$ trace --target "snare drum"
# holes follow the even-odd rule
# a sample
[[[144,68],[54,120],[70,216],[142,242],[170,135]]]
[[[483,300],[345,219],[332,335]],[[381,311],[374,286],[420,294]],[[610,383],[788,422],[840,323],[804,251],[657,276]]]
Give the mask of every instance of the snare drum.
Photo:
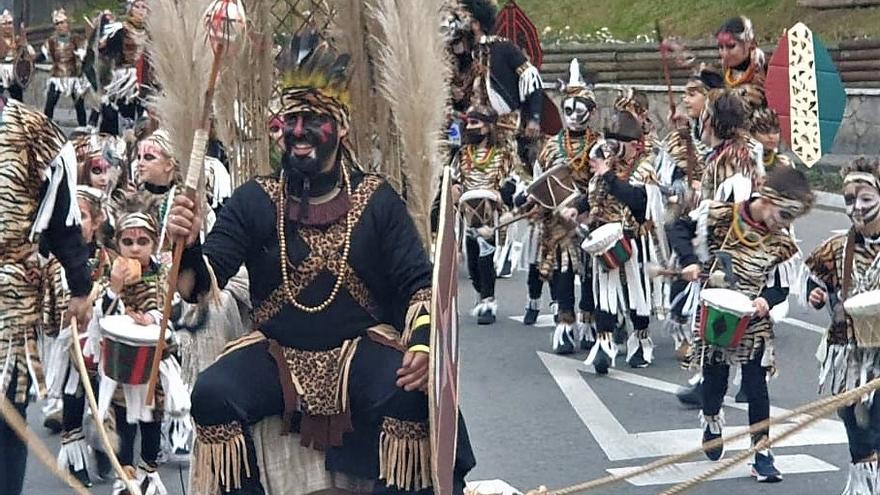
[[[497,191],[485,189],[475,189],[463,193],[459,200],[459,209],[468,227],[480,227],[482,226],[495,227],[496,223],[497,212],[501,208],[498,202],[499,198]]]
[[[571,174],[571,167],[564,165],[558,165],[548,170],[536,178],[529,186],[526,191],[529,196],[537,203],[545,208],[554,209],[558,208],[571,201],[578,193],[574,180]]]
[[[855,338],[859,348],[880,348],[880,290],[872,290],[851,297],[844,302],[844,310],[850,317],[852,321]]]
[[[746,295],[733,290],[717,288],[703,289],[700,293],[701,307],[699,332],[703,341],[707,344],[717,347],[728,348],[733,348],[737,346],[745,333],[754,310],[752,302]]]
[[[136,324],[132,318],[126,315],[111,315],[101,319],[100,324],[104,338],[102,344],[102,362],[104,374],[118,382],[133,385],[147,384],[160,333],[159,325],[144,326]]]
[[[598,259],[605,269],[610,270],[619,268],[632,258],[632,246],[629,240],[624,233],[622,223],[617,222],[605,224],[590,232],[588,237],[582,242],[581,247],[588,253]]]

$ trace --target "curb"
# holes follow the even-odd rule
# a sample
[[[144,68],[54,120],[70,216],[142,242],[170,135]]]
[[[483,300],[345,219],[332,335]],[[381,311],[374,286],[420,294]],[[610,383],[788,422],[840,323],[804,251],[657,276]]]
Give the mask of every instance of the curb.
[[[820,191],[815,191],[816,199],[816,205],[824,208],[842,212],[845,211],[845,203],[842,195],[840,194],[831,193]]]

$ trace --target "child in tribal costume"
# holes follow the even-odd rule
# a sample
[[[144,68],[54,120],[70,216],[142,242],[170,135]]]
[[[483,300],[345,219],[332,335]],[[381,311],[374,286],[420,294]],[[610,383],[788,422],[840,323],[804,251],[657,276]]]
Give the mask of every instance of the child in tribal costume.
[[[198,241],[200,219],[187,197],[179,195],[170,214],[169,232],[176,241],[190,244],[183,257],[179,293],[192,303],[225,284],[243,263],[248,267],[255,331],[230,344],[219,359],[199,375],[192,396],[197,432],[193,463],[194,492],[207,494],[219,488],[235,494],[265,494],[251,436],[251,425],[271,416],[282,416],[286,427],[298,429],[303,445],[324,449],[328,471],[373,481],[376,493],[431,493],[430,456],[427,421],[428,405],[423,389],[427,376],[432,269],[417,232],[402,200],[390,185],[377,176],[357,171],[346,139],[350,126],[345,56],[338,59],[326,43],[315,47],[307,34],[291,42],[302,49],[281,54],[284,157],[279,172],[249,181],[234,192],[202,245]],[[460,422],[454,493],[462,494],[465,475],[475,463],[464,427]]]
[[[32,47],[27,44],[23,36],[16,36],[15,32],[13,16],[8,10],[4,10],[0,16],[0,94],[3,90],[8,91],[10,97],[18,101],[22,101],[25,88],[20,85],[14,74],[14,65],[16,57],[21,50],[26,50],[31,58],[37,54]]]
[[[576,204],[558,205],[553,211],[535,204],[541,224],[541,234],[538,260],[530,266],[529,281],[529,299],[526,313],[537,315],[543,282],[552,283],[558,310],[558,319],[552,342],[554,352],[561,354],[573,353],[578,340],[575,307],[575,275],[582,276],[580,306],[585,339],[592,340],[592,322],[593,300],[590,277],[586,276],[584,255],[580,247],[581,238],[577,231],[576,217],[583,212],[575,206],[583,208],[584,202]],[[571,61],[569,81],[560,88],[563,95],[562,104],[565,129],[555,136],[548,139],[536,162],[545,172],[559,166],[566,167],[579,191],[586,192],[591,176],[589,165],[589,153],[595,143],[601,138],[601,134],[589,128],[589,120],[596,108],[595,96],[583,80],[577,58]]]
[[[768,172],[775,167],[792,167],[794,166],[788,157],[780,153],[778,149],[781,136],[778,116],[774,110],[768,107],[763,107],[754,111],[750,118],[750,132],[753,138],[762,145],[763,153],[762,166],[765,172]]]
[[[798,217],[808,213],[814,199],[806,178],[794,169],[779,168],[768,177],[767,182],[752,199],[737,203],[706,201],[687,218],[682,218],[669,227],[669,238],[683,265],[683,277],[690,281],[708,277],[706,287],[720,287],[737,291],[751,300],[754,310],[741,341],[733,347],[720,347],[705,342],[702,335],[696,338],[694,366],[702,369],[703,381],[702,414],[704,451],[711,460],[718,460],[723,454],[723,446],[709,449],[705,444],[721,438],[724,416],[721,407],[727,388],[730,365],[742,365],[743,387],[748,397],[750,425],[760,423],[769,417],[769,400],[766,376],[775,369],[773,324],[769,314],[772,307],[785,301],[789,291],[779,283],[779,268],[797,257],[798,249],[787,228]],[[752,474],[760,481],[781,481],[782,477],[773,464],[773,457],[769,450],[756,452]],[[769,435],[769,428],[752,434],[752,444],[757,445]],[[701,316],[699,312],[695,317],[695,329],[700,328]]]
[[[467,123],[463,136],[463,144],[452,164],[453,189],[460,195],[459,208],[465,223],[463,235],[469,275],[479,298],[472,312],[480,325],[492,324],[496,321],[497,304],[495,297],[496,270],[495,266],[496,242],[496,225],[499,214],[506,206],[511,207],[514,188],[507,180],[514,168],[515,155],[506,142],[499,142],[495,133],[497,115],[489,106],[470,107],[467,116]],[[476,204],[478,208],[484,208],[485,215],[471,214],[470,211]]]
[[[113,75],[110,84],[103,88],[100,132],[121,136],[122,131],[132,128],[143,112],[141,101],[141,93],[144,82],[139,75],[139,66],[143,68],[146,43],[149,37],[144,24],[149,11],[147,0],[128,0],[126,21],[114,22],[110,13],[104,14],[100,21],[99,53],[111,61],[113,68]]]
[[[622,321],[629,321],[634,329],[629,342],[627,361],[632,367],[645,367],[653,360],[653,345],[648,334],[651,310],[649,290],[651,285],[646,285],[640,264],[648,259],[646,250],[650,249],[644,227],[649,196],[644,185],[635,182],[633,172],[642,153],[642,126],[630,112],[618,112],[612,121],[613,129],[605,132],[605,138],[593,146],[590,157],[593,175],[589,182],[587,196],[588,226],[591,232],[607,224],[620,223],[624,234],[623,243],[627,243],[631,258],[621,263],[606,263],[597,258],[606,254],[598,250],[592,253],[592,290],[594,297],[597,340],[584,364],[595,366],[597,373],[606,374],[618,353],[612,334]]]
[[[53,328],[58,338],[46,363],[47,388],[50,399],[57,397],[63,404],[61,427],[61,445],[58,456],[58,463],[61,468],[69,471],[88,488],[92,485],[88,470],[89,449],[83,427],[86,399],[79,372],[72,358],[72,333],[65,315],[69,297],[69,290],[65,272],[57,258],[51,257],[44,270],[43,326],[48,336]],[[111,262],[110,253],[97,242],[98,231],[106,220],[103,204],[104,195],[101,191],[87,186],[77,186],[77,200],[82,216],[82,236],[90,251],[89,264],[92,282],[102,291],[108,282]],[[102,475],[109,472],[110,465],[106,454],[96,450],[99,468]],[[88,379],[92,380],[93,387],[97,388],[97,367],[90,367]]]
[[[758,47],[754,29],[750,19],[743,16],[728,19],[715,34],[726,87],[739,93],[749,105],[750,111],[765,106],[764,93],[764,84],[766,79],[767,65],[767,60],[763,51]]]
[[[827,307],[832,317],[826,340],[820,348],[822,361],[819,383],[821,392],[842,393],[862,385],[880,376],[880,351],[874,347],[863,348],[856,338],[853,319],[843,307],[843,302],[859,294],[880,290],[880,164],[862,158],[844,168],[844,196],[848,214],[853,224],[849,232],[833,236],[822,243],[810,254],[805,263],[809,273],[807,284],[808,302],[817,309]],[[840,409],[838,413],[843,420],[847,431],[851,461],[848,481],[843,495],[875,495],[880,493],[880,478],[878,474],[878,439],[880,435],[880,406],[874,393],[855,404]],[[878,314],[860,316],[874,319],[875,330]]]
[[[89,84],[82,74],[82,60],[85,55],[85,39],[77,34],[71,33],[68,18],[63,8],[53,11],[52,20],[55,27],[55,33],[43,45],[39,58],[52,64],[51,75],[47,83],[46,103],[43,111],[51,120],[54,116],[54,110],[62,94],[73,99],[78,126],[85,126],[87,122],[84,95],[89,89]]]
[[[0,390],[24,418],[32,386],[41,398],[45,390],[37,346],[36,331],[40,318],[40,296],[37,260],[38,234],[43,234],[40,239],[65,269],[70,295],[68,315],[77,317],[82,326],[87,320],[88,308],[86,297],[91,290],[88,262],[89,252],[80,232],[80,215],[75,195],[76,159],[72,145],[66,142],[63,133],[42,114],[16,101],[1,98],[3,131],[0,137],[0,220],[4,228],[0,229],[0,363]],[[0,493],[15,495],[21,493],[27,454],[26,447],[5,422],[0,421]]]
[[[101,320],[111,315],[128,315],[136,328],[159,324],[165,296],[167,269],[158,263],[153,254],[158,241],[158,229],[152,217],[141,212],[142,208],[133,201],[116,221],[116,241],[120,257],[113,263],[108,284],[105,290],[89,334],[89,341],[85,353],[100,363],[99,414],[102,419],[113,413],[120,440],[119,451],[120,464],[134,467],[134,441],[139,428],[141,437],[141,460],[138,464],[136,477],[138,484],[149,486],[144,492],[160,495],[167,493],[157,471],[161,442],[162,417],[167,413],[184,428],[188,421],[190,405],[188,390],[181,379],[179,365],[172,355],[161,360],[156,392],[155,406],[145,406],[147,384],[139,385],[120,383],[105,373],[111,367],[123,374],[149,372],[149,366],[142,370],[134,369],[135,363],[121,361],[105,362],[109,358],[118,358],[107,351],[108,342],[103,342],[104,352],[100,357],[96,356],[94,343],[109,330],[115,330]],[[118,479],[114,485],[114,495],[127,493],[123,481]],[[140,276],[128,265],[133,260],[140,267]]]
[[[685,125],[670,132],[660,144],[656,158],[655,167],[666,206],[667,217],[664,223],[668,225],[687,213],[699,202],[700,183],[705,167],[706,159],[711,150],[702,140],[703,123],[702,116],[706,106],[707,95],[711,90],[724,87],[723,77],[709,67],[701,67],[686,83],[683,99],[685,114],[676,123]],[[693,335],[689,321],[693,305],[687,305],[687,282],[675,279],[664,292],[666,312],[669,316],[663,324],[673,339],[677,356],[685,362],[693,342]],[[674,257],[669,260],[671,266],[675,266],[677,261]]]

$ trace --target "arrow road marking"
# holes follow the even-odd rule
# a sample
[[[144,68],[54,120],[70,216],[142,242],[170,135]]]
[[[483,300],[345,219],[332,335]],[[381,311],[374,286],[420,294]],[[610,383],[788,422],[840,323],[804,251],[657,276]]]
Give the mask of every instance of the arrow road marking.
[[[596,440],[610,461],[618,461],[654,457],[664,457],[690,451],[701,442],[702,430],[698,428],[629,433],[616,418],[584,379],[580,372],[593,372],[580,361],[538,351],[540,358],[582,421]],[[848,440],[842,422],[823,419],[781,442],[778,446],[783,447],[817,445],[846,444]],[[679,386],[668,382],[612,369],[608,373],[609,378],[667,393],[674,393]],[[750,441],[748,437],[728,443],[727,450],[743,450],[749,447]],[[725,436],[731,436],[746,431],[747,427],[725,427]],[[747,405],[737,404],[727,396],[725,405],[743,410],[747,409]],[[777,416],[789,412],[781,408],[771,408],[771,415]],[[792,418],[795,422],[801,418]]]

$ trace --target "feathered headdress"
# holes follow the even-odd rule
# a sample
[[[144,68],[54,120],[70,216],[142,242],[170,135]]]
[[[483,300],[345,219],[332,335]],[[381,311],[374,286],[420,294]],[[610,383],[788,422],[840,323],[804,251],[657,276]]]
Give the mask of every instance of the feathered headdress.
[[[569,67],[569,78],[568,82],[560,80],[559,83],[560,90],[565,97],[584,98],[595,102],[595,96],[589,84],[585,81],[581,73],[580,65],[577,58],[573,58]]]
[[[282,51],[277,60],[282,89],[281,102],[281,114],[308,112],[328,114],[336,121],[340,129],[349,129],[350,123],[349,64],[352,57],[348,54],[338,55],[331,45],[323,39],[310,27],[306,27],[291,38]]]

